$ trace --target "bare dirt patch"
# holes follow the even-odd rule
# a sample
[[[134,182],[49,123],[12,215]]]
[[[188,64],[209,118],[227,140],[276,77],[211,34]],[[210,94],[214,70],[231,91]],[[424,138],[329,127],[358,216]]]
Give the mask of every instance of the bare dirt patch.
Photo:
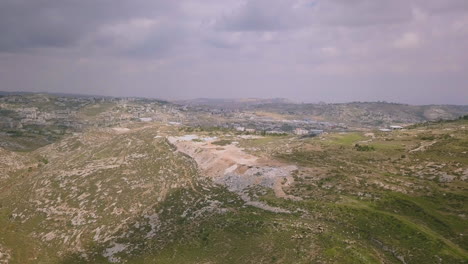
[[[248,189],[256,186],[260,186],[272,189],[277,197],[289,199],[300,199],[284,192],[283,187],[291,185],[294,181],[291,175],[293,171],[297,170],[297,166],[286,165],[274,160],[269,160],[265,158],[260,158],[246,152],[235,144],[230,144],[222,147],[212,144],[212,141],[193,141],[192,137],[183,136],[181,137],[168,137],[169,142],[175,145],[179,151],[188,155],[196,161],[203,175],[212,179],[217,183],[226,186],[230,191],[238,193],[246,203],[267,210],[277,212],[286,212],[287,210],[272,207],[253,200],[247,193]]]

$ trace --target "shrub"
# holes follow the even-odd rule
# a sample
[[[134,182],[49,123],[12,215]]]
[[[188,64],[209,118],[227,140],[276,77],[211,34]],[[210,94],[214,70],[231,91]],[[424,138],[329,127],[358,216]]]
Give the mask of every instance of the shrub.
[[[373,151],[376,149],[372,146],[368,145],[363,145],[355,144],[354,149],[356,149],[358,151]]]
[[[222,146],[230,145],[233,142],[229,140],[220,140],[218,141],[212,142],[212,144]]]
[[[435,139],[434,135],[421,135],[419,138],[422,140],[429,140],[431,141]]]

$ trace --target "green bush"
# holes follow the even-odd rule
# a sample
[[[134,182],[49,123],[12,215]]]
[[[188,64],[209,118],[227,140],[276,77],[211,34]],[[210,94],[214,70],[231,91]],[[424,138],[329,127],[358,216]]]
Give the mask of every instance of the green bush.
[[[374,146],[367,145],[363,145],[355,144],[354,149],[356,149],[358,151],[373,151],[375,150]]]

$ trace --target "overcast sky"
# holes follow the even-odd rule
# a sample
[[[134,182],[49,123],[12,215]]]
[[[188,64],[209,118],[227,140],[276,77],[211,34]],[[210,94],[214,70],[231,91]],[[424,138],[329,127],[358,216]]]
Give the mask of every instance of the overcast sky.
[[[452,104],[468,104],[468,0],[133,0],[0,0],[0,91],[39,91],[126,96],[142,96],[171,99],[237,97],[283,97],[306,102],[390,101],[417,104],[441,103]]]

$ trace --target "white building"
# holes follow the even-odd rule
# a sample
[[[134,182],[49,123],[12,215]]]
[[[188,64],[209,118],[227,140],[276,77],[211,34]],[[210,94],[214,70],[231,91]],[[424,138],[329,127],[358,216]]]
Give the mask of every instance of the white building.
[[[309,134],[309,131],[305,129],[301,128],[297,128],[294,130],[294,134],[299,135],[305,135]]]
[[[383,129],[379,129],[379,131],[384,132],[390,132],[391,130],[392,129],[381,128]]]
[[[242,132],[245,131],[245,127],[236,127],[235,130],[238,131]]]
[[[272,131],[266,131],[266,134],[274,134],[272,135],[276,134],[279,135],[284,134],[286,133],[282,131],[270,130]]]

